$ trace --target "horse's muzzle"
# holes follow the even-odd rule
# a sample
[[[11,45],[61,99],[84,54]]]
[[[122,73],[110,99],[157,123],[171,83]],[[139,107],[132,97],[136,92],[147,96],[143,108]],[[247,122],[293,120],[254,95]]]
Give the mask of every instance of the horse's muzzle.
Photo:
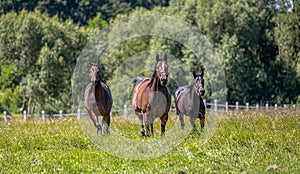
[[[162,85],[166,85],[167,83],[167,79],[165,78],[166,79],[161,79],[161,83]]]
[[[203,89],[199,90],[200,97],[201,95],[202,97],[205,93],[205,90]]]

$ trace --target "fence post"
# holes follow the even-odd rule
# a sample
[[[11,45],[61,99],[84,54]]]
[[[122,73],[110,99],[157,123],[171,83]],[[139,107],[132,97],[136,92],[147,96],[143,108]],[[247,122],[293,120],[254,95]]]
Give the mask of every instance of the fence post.
[[[283,105],[285,110],[286,108],[287,110],[287,105],[286,104]]]
[[[267,103],[265,107],[266,107],[266,110],[270,109],[269,108],[269,104]]]
[[[80,117],[80,109],[77,109],[77,118],[79,121]]]
[[[207,108],[206,104],[206,100],[204,98],[203,101],[205,108]]]
[[[246,106],[246,111],[249,111],[249,103],[247,101]]]
[[[256,107],[256,111],[260,110],[259,109],[259,104],[257,102]]]
[[[7,112],[5,111],[3,112],[4,116],[4,121],[7,122]]]
[[[276,111],[278,109],[278,105],[276,103],[274,107]]]
[[[23,117],[25,123],[27,119],[26,110],[23,111]]]
[[[217,99],[214,99],[214,110],[216,113],[217,110],[217,106],[218,108],[217,103]]]
[[[228,112],[228,102],[225,102],[225,111]]]
[[[45,122],[45,111],[43,110],[41,111],[42,117],[42,122]]]
[[[239,102],[236,102],[236,110],[240,109],[239,108]]]
[[[297,105],[293,104],[293,109],[296,110],[296,106]]]
[[[59,114],[62,120],[63,115],[63,111],[61,110],[59,110]]]
[[[123,105],[123,113],[124,117],[128,118],[127,117],[127,113],[128,109],[127,111],[127,105],[125,105],[127,104]]]

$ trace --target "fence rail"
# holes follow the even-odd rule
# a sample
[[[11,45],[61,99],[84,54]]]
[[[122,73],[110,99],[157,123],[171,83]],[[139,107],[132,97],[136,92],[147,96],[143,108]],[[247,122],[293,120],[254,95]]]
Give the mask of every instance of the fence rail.
[[[256,111],[263,110],[274,110],[285,109],[285,110],[289,109],[294,110],[298,110],[297,105],[293,104],[293,105],[282,104],[284,105],[280,106],[277,104],[273,105],[275,106],[270,106],[268,103],[263,106],[259,106],[261,105],[257,104],[254,106],[250,106],[247,102],[246,105],[240,105],[237,101],[234,106],[233,104],[228,104],[228,102],[226,102],[222,104],[217,102],[215,99],[213,103],[207,103],[204,99],[204,103],[207,110],[212,111],[226,111],[224,112],[232,111],[236,111],[242,109],[247,111],[255,109]],[[87,114],[78,109],[76,113],[65,113],[61,110],[60,109],[58,114],[46,114],[45,111],[41,111],[41,114],[42,122],[46,122],[46,117],[59,117],[61,118],[71,116],[76,116],[78,120],[82,116]],[[130,116],[129,115],[129,111],[127,105],[123,105],[123,110],[114,110],[111,114],[111,118],[113,115],[112,113],[118,113],[115,115],[126,117]],[[23,113],[23,119],[25,123],[28,119],[28,115],[25,110]],[[7,122],[8,120],[8,115],[6,111],[3,112],[4,121]],[[173,109],[172,107],[171,111],[175,111],[174,107]],[[119,114],[119,113],[123,113],[124,114]]]

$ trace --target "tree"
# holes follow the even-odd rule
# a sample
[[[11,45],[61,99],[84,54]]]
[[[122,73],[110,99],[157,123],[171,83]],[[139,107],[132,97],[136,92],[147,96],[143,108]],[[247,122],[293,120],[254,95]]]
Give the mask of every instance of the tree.
[[[0,61],[6,64],[13,66],[23,79],[21,81],[17,81],[15,85],[20,85],[24,101],[22,102],[27,105],[26,109],[29,113],[33,111],[35,112],[44,109],[50,111],[58,111],[59,109],[70,110],[72,102],[71,97],[71,78],[76,62],[76,60],[80,53],[81,49],[85,43],[85,36],[80,31],[78,26],[69,21],[62,22],[57,17],[49,18],[46,14],[42,14],[38,11],[32,12],[21,11],[19,15],[15,13],[11,13],[1,16],[1,24],[0,29],[4,34],[0,34]]]

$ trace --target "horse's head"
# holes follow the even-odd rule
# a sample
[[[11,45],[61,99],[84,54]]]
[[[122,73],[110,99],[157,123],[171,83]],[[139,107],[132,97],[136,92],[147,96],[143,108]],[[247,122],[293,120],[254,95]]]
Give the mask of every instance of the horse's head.
[[[156,59],[156,63],[155,68],[156,72],[156,76],[159,78],[161,85],[165,85],[167,84],[168,76],[168,69],[167,58],[166,53],[163,58],[164,59],[159,59],[159,57],[157,54]]]
[[[204,80],[203,78],[204,72],[202,68],[201,73],[202,74],[196,74],[194,70],[193,73],[194,80],[193,81],[196,92],[197,95],[202,96],[203,96],[205,92],[204,85]]]
[[[100,74],[99,74],[100,72],[98,64],[90,63],[89,74],[90,80],[93,82],[97,82],[95,81],[99,80]]]

